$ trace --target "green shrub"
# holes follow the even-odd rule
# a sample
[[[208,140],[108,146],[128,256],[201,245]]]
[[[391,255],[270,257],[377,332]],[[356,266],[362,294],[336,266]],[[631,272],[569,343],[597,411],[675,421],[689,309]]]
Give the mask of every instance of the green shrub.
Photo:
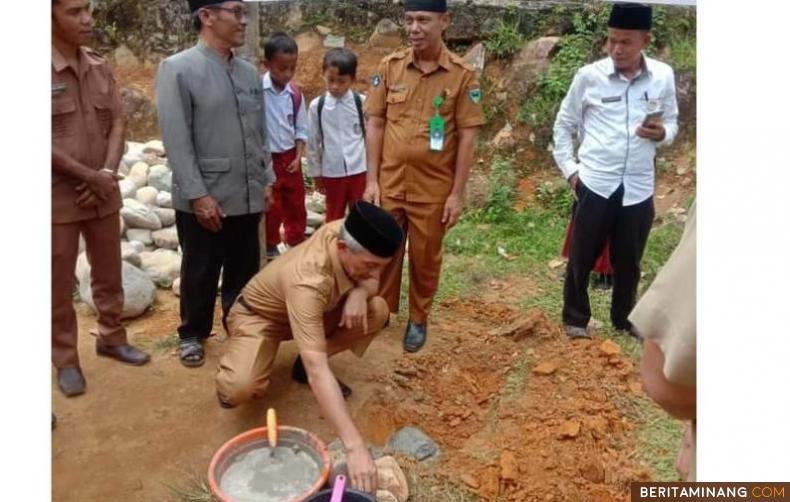
[[[498,20],[496,29],[484,43],[484,45],[488,52],[492,54],[497,58],[502,59],[511,56],[521,48],[524,42],[524,38],[519,30],[517,22],[504,22],[502,19]]]

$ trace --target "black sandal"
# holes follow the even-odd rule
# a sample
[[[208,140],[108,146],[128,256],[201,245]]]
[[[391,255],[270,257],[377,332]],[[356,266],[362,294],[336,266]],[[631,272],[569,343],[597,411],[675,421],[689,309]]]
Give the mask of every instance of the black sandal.
[[[203,346],[198,338],[189,338],[187,339],[182,339],[179,344],[179,357],[182,364],[187,367],[198,367],[203,365],[205,361]]]

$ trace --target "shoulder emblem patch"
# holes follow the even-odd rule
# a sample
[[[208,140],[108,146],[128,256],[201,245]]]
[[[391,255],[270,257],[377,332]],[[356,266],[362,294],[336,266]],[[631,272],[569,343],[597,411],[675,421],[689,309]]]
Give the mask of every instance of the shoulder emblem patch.
[[[482,100],[482,94],[481,89],[477,88],[475,89],[471,89],[468,94],[470,100],[475,104],[480,104]]]
[[[379,86],[381,83],[381,78],[379,74],[374,74],[371,78],[371,84],[374,88]]]

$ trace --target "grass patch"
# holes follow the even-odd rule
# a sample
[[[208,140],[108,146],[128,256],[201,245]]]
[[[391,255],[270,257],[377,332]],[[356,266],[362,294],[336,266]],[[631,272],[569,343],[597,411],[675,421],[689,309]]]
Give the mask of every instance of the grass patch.
[[[639,425],[636,435],[637,453],[637,458],[647,464],[653,471],[655,481],[677,481],[679,477],[675,468],[675,461],[682,442],[685,423],[674,419],[646,397],[629,396],[624,398],[621,404],[629,418]]]
[[[175,485],[165,484],[171,494],[170,502],[219,502],[211,493],[207,481],[204,477],[193,472],[187,474],[186,480],[179,485]]]
[[[521,48],[524,42],[524,38],[519,29],[519,25],[517,21],[506,21],[499,19],[493,32],[484,42],[485,49],[498,59],[502,59],[510,57]]]
[[[177,335],[168,335],[166,336],[157,338],[151,345],[153,349],[162,352],[169,352],[178,347],[180,340]]]

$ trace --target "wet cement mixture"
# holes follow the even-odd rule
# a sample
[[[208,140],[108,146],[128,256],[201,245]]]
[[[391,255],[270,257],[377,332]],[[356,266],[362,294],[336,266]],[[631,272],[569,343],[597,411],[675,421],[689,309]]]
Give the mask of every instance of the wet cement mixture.
[[[319,478],[320,469],[313,457],[304,451],[292,446],[279,446],[272,448],[262,443],[234,456],[220,479],[220,490],[237,502],[281,502],[308,491]]]

